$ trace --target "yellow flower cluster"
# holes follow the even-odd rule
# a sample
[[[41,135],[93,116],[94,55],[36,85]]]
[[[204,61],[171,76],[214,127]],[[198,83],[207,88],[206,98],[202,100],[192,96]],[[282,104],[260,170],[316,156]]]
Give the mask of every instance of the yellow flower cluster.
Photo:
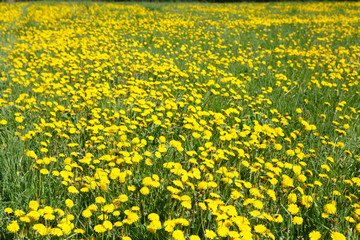
[[[275,239],[290,238],[331,239],[360,238],[360,222],[359,177],[360,151],[358,145],[360,102],[359,82],[360,48],[357,40],[360,33],[360,3],[354,3],[200,4],[127,4],[17,3],[0,7],[0,32],[10,34],[17,41],[0,42],[0,62],[7,69],[0,69],[0,134],[18,138],[23,161],[31,162],[31,168],[27,173],[18,172],[19,178],[26,174],[33,176],[37,185],[28,205],[4,205],[5,223],[9,236],[25,237],[30,239],[53,238],[100,239],[106,237],[113,239]]]

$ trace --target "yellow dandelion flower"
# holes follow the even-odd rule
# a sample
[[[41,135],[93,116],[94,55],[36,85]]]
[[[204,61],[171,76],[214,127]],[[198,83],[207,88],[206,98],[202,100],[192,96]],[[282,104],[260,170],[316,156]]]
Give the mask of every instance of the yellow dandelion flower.
[[[273,201],[276,201],[276,194],[274,190],[270,189],[268,189],[267,192],[266,192]]]
[[[304,175],[302,174],[298,176],[297,179],[299,182],[305,182],[307,179],[308,178]]]
[[[283,218],[280,214],[276,214],[273,216],[274,222],[280,223],[283,222]]]
[[[280,151],[282,149],[282,145],[280,144],[275,144],[274,146],[276,150]]]
[[[261,210],[263,208],[263,204],[260,200],[256,200],[253,202],[253,206],[257,209]]]
[[[158,230],[162,228],[161,222],[157,220],[155,220],[151,222],[147,227],[147,229],[151,232],[155,233]]]
[[[79,192],[74,186],[69,186],[71,187],[67,187],[69,188],[67,189],[69,193],[76,194],[80,193]]]
[[[299,211],[300,210],[299,207],[295,204],[290,204],[287,209],[292,215],[296,215]]]
[[[286,153],[288,156],[294,156],[295,155],[295,151],[290,149],[291,150],[287,150]]]
[[[104,198],[100,196],[98,197],[96,197],[95,200],[96,203],[101,204],[106,203],[106,202],[105,198]]]
[[[226,237],[228,236],[229,230],[226,226],[222,225],[220,226],[219,226],[217,230],[217,234],[221,237]]]
[[[175,240],[185,240],[184,234],[183,231],[179,230],[175,230],[172,234],[172,236],[174,239]]]
[[[355,227],[356,231],[359,232],[360,232],[360,223],[358,223]]]
[[[183,218],[179,218],[175,220],[176,225],[177,224],[181,224],[183,226],[189,226],[190,222],[189,224],[189,221]]]
[[[51,214],[46,214],[43,216],[45,220],[54,220],[55,219],[55,215]]]
[[[50,233],[51,235],[59,237],[63,235],[63,233],[61,229],[59,228],[52,228]]]
[[[195,235],[191,235],[189,239],[192,240],[201,240],[199,236]]]
[[[307,208],[310,208],[311,204],[312,206],[313,200],[312,196],[308,195],[303,195],[301,198],[301,204]]]
[[[31,222],[31,218],[27,216],[23,216],[25,217],[20,217],[19,219],[20,221],[28,223]]]
[[[48,175],[49,174],[49,170],[44,168],[40,170],[40,173],[44,175]]]
[[[149,193],[150,192],[148,187],[143,187],[140,189],[140,193],[143,195],[148,195]]]
[[[65,203],[68,208],[72,208],[74,206],[74,202],[70,199],[66,199],[65,202]]]
[[[264,234],[267,230],[267,229],[264,225],[260,224],[258,226],[257,224],[254,228],[255,232],[257,233]]]
[[[15,121],[19,123],[22,123],[24,119],[24,117],[22,116],[18,116],[20,117],[15,117]]]
[[[45,225],[41,224],[35,224],[33,227],[33,229],[41,235],[44,236],[48,234],[49,233],[50,233]]]
[[[25,215],[25,212],[21,210],[16,210],[14,213],[15,216],[17,217],[21,217]]]
[[[206,204],[202,202],[201,202],[198,204],[201,209],[205,211],[207,208]]]
[[[92,216],[92,212],[88,209],[87,209],[83,211],[82,212],[82,216],[86,218],[90,218]]]
[[[37,157],[37,156],[34,151],[27,151],[26,155],[29,157],[36,159]]]
[[[106,232],[108,230],[101,224],[99,224],[95,226],[94,229],[95,232],[100,233]]]
[[[155,213],[152,213],[148,215],[148,219],[151,221],[156,221],[160,220],[160,219],[159,215]]]
[[[331,235],[331,239],[334,240],[346,240],[346,238],[342,233],[336,232],[332,232]]]
[[[93,212],[97,211],[98,207],[94,204],[92,204],[88,206],[88,209],[92,212]]]
[[[162,143],[166,142],[166,137],[162,136],[159,137],[159,142]]]
[[[15,220],[16,221],[12,221],[7,227],[7,230],[12,233],[15,233],[19,231],[20,227],[18,224],[19,223]]]
[[[85,232],[85,230],[78,228],[79,229],[75,229],[74,232],[75,233],[84,234]]]
[[[131,209],[134,211],[140,211],[140,208],[137,206],[133,206]]]
[[[295,216],[292,220],[293,224],[296,225],[301,225],[303,222],[303,218],[301,217]]]
[[[29,209],[35,211],[38,209],[39,205],[40,204],[36,201],[30,201],[29,204]]]
[[[216,234],[214,231],[206,229],[205,231],[205,235],[208,239],[212,239],[216,238],[217,235]]]
[[[325,213],[330,214],[335,214],[336,212],[336,206],[334,200],[332,203],[328,204],[325,205],[324,208]]]
[[[39,212],[35,211],[30,211],[27,215],[27,217],[29,217],[31,221],[37,221],[40,217],[41,216]]]
[[[101,210],[106,213],[112,213],[115,209],[115,205],[113,204],[106,204],[108,205],[104,205]]]
[[[107,220],[103,222],[103,226],[105,227],[107,231],[109,231],[113,228],[113,224],[109,221],[108,222]]]
[[[319,231],[312,231],[311,233],[310,231],[309,238],[311,240],[319,240],[321,237],[321,235]]]
[[[118,221],[114,223],[114,226],[119,227],[123,226],[123,223],[119,221]]]
[[[293,183],[293,179],[286,175],[283,175],[282,178],[282,186],[285,187],[294,187]]]
[[[182,201],[181,204],[184,208],[189,209],[193,208],[192,207],[191,201]]]
[[[164,225],[165,231],[169,232],[173,232],[174,228],[176,224],[177,223],[173,220],[166,220],[163,225]]]
[[[4,211],[5,213],[10,214],[13,212],[13,209],[9,208],[5,208]]]

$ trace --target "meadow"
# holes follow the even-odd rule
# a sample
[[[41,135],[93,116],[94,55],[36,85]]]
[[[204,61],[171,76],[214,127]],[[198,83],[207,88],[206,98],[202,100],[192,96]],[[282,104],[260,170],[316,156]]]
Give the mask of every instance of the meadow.
[[[197,3],[147,3],[35,2],[35,3],[0,3],[0,239],[172,239],[176,240],[221,239],[360,239],[360,86],[360,3],[249,3],[219,4]]]

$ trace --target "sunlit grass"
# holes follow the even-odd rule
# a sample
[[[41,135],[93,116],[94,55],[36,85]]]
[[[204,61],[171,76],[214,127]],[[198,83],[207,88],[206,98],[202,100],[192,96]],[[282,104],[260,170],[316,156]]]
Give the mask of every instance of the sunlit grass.
[[[158,3],[118,4],[76,3],[22,3],[0,4],[0,239],[281,239],[358,239],[360,235],[359,170],[360,166],[359,81],[360,52],[359,41],[359,3],[313,3],[163,4]]]

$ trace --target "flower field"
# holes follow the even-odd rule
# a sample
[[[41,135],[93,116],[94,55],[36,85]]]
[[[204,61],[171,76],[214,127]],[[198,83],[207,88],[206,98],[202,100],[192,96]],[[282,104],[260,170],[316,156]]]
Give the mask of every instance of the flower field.
[[[360,3],[247,3],[227,4],[185,3],[152,3],[124,4],[80,2],[76,3],[0,3],[0,239],[191,239],[334,239],[360,239]]]

